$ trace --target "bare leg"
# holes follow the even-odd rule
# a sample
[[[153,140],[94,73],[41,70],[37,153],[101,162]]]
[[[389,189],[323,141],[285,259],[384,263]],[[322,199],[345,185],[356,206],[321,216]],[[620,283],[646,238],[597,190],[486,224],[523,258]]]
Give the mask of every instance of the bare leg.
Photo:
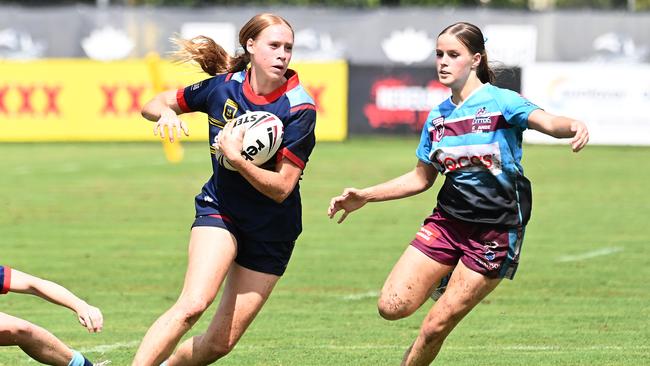
[[[174,355],[168,361],[168,366],[183,365],[207,365],[228,354],[234,347],[244,333],[264,304],[280,277],[250,270],[234,263],[229,273],[228,278],[219,307],[210,325],[205,333],[187,340],[182,344]]]
[[[47,330],[22,319],[14,317],[0,312],[0,346],[19,346],[25,353],[38,362],[50,365],[56,365],[67,366],[72,358],[73,351],[61,341]]]
[[[423,322],[418,336],[413,344],[406,352],[402,364],[410,366],[421,365],[429,365],[436,357],[445,339],[458,323],[483,299],[500,283],[501,279],[490,279],[467,268],[463,263],[459,262],[452,275],[446,291],[434,305]]]
[[[395,265],[385,282],[378,303],[378,309],[381,316],[388,320],[396,320],[408,316],[418,309],[429,297],[442,278],[452,270],[453,266],[441,264],[428,257],[413,246],[408,246],[401,257]]]
[[[133,365],[142,366],[157,366],[171,354],[181,337],[191,328],[213,301],[236,255],[236,240],[227,230],[213,227],[194,227],[192,231],[190,241],[188,267],[182,292],[177,302],[152,325],[146,334],[134,358]]]

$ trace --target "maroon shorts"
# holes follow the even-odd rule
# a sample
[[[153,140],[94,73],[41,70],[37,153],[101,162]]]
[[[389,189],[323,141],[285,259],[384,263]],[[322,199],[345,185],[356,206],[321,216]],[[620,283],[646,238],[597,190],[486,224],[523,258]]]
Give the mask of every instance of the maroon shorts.
[[[470,269],[491,278],[513,278],[517,268],[525,227],[513,228],[489,224],[466,222],[452,217],[437,209],[428,217],[410,244],[435,261],[447,265],[456,265],[460,259]]]

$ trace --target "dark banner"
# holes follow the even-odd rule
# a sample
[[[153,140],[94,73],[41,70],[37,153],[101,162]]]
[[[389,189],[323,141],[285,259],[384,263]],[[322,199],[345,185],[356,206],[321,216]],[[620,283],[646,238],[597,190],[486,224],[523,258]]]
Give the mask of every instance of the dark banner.
[[[435,67],[380,66],[376,65],[361,65],[349,64],[349,93],[348,106],[349,110],[348,131],[350,135],[375,133],[398,134],[406,134],[419,133],[431,108],[437,105],[449,97],[450,93],[449,89],[438,82]],[[499,70],[495,85],[521,92],[521,68]]]

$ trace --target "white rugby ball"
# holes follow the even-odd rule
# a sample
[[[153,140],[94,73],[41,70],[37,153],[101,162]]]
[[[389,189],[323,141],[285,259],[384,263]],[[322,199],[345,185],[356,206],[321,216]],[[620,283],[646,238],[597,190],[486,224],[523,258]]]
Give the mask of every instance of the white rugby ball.
[[[259,166],[267,162],[277,151],[283,139],[283,123],[277,116],[269,112],[261,111],[250,111],[227,123],[234,123],[234,127],[231,133],[238,133],[242,128],[245,129],[241,154],[246,160],[251,161],[254,165]],[[236,170],[230,163],[230,162],[221,152],[217,150],[215,156],[219,164],[230,170]],[[215,138],[215,145],[219,136],[218,134]]]

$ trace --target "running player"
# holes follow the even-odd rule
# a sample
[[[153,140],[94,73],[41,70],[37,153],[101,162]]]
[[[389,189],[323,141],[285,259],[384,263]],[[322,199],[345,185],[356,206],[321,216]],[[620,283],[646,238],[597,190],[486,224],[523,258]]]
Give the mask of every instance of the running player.
[[[182,292],[176,303],[153,324],[145,336],[134,359],[134,365],[198,365],[209,364],[229,353],[258,313],[285,270],[297,238],[301,231],[301,202],[298,183],[315,143],[314,133],[316,114],[314,102],[301,85],[296,72],[287,68],[292,57],[293,31],[287,20],[273,14],[259,14],[250,19],[239,32],[239,40],[244,52],[234,59],[212,40],[205,37],[181,42],[183,56],[199,63],[205,72],[216,76],[179,90],[167,91],[157,96],[144,107],[142,116],[156,123],[153,131],[173,140],[175,135],[188,134],[187,128],[177,115],[198,110],[207,114],[212,157],[213,175],[195,198],[196,217],[192,227],[189,246],[189,261]],[[276,157],[259,168],[240,156],[243,133],[234,135],[231,120],[249,110],[272,112],[284,122],[284,139]],[[175,346],[213,301],[225,277],[228,277],[218,309],[205,333],[187,340],[173,353]],[[215,148],[224,154],[236,171],[225,169],[215,158]]]
[[[488,64],[483,34],[478,27],[467,23],[456,23],[443,30],[438,36],[436,52],[438,79],[452,90],[451,97],[432,110],[427,118],[416,153],[419,161],[412,171],[390,181],[363,189],[346,188],[341,196],[332,198],[328,211],[331,219],[338,210],[344,210],[339,223],[349,214],[368,203],[402,198],[420,193],[431,187],[439,172],[447,177],[437,197],[437,205],[396,264],[384,284],[378,303],[380,315],[389,320],[396,320],[410,315],[421,306],[445,276],[453,270],[445,291],[429,311],[414,342],[404,355],[402,365],[428,365],[434,360],[447,336],[466,314],[470,311],[505,278],[512,279],[517,268],[525,228],[531,213],[531,188],[520,163],[522,154],[522,131],[530,128],[557,138],[570,138],[573,152],[579,152],[588,142],[588,130],[583,122],[549,114],[514,92],[493,86],[494,75]]]
[[[0,312],[0,346],[18,346],[33,359],[43,364],[63,366],[92,366],[93,364],[80,353],[71,349],[55,336],[45,329],[22,319]],[[101,332],[103,325],[103,317],[99,309],[88,304],[60,285],[19,271],[6,266],[0,266],[0,295],[9,292],[24,293],[38,296],[55,304],[69,308],[75,312],[81,325],[87,328],[89,332]]]

